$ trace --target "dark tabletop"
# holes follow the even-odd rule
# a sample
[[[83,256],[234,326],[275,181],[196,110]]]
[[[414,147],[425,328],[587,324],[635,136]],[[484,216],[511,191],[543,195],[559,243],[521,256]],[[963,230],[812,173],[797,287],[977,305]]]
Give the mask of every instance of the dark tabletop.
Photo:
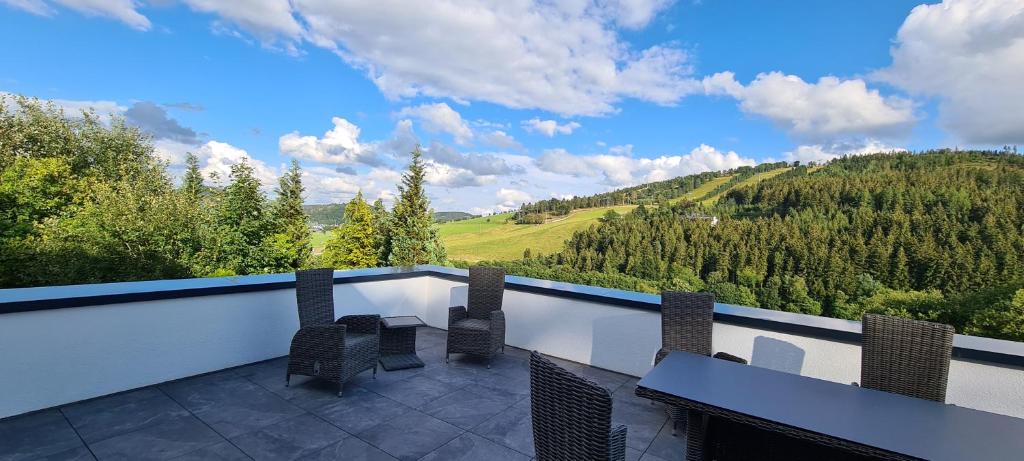
[[[997,460],[1024,459],[1024,420],[966,408],[741,364],[684,352],[672,352],[638,383],[639,387],[832,437],[919,458],[933,460]]]
[[[381,319],[386,329],[387,328],[416,327],[421,326],[425,326],[424,322],[416,316],[396,316],[392,317],[384,317]]]

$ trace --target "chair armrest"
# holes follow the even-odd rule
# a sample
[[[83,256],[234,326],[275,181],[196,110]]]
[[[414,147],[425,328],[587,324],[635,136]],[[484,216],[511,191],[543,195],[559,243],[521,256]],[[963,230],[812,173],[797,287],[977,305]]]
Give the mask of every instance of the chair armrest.
[[[748,364],[747,360],[724,352],[718,352],[713,355],[714,358],[733,362],[743,364]]]
[[[331,324],[327,325],[317,325],[300,328],[293,337],[290,348],[290,355],[294,356],[331,357],[343,357],[345,349],[345,336],[347,332],[347,326],[339,324]]]
[[[380,315],[374,314],[369,314],[365,315],[349,315],[339,318],[335,323],[348,326],[348,330],[354,333],[379,334],[380,326]]]
[[[504,326],[505,320],[505,316],[503,311],[500,310],[490,311],[490,317],[489,319],[492,325],[499,325]]]
[[[610,430],[609,437],[609,458],[612,460],[625,461],[627,427],[623,425],[617,425]]]
[[[456,322],[464,319],[468,317],[468,313],[465,306],[453,306],[449,308],[448,322],[449,328]]]

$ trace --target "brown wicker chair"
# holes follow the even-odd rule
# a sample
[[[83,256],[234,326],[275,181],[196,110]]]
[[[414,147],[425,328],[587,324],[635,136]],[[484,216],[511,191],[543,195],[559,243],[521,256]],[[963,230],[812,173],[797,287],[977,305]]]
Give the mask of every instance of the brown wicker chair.
[[[321,378],[338,384],[338,397],[342,395],[343,386],[346,381],[360,372],[372,369],[375,378],[379,356],[380,315],[348,315],[334,321],[333,282],[333,269],[296,270],[296,294],[300,324],[300,329],[292,338],[286,380],[286,384],[290,383],[291,375],[296,374]]]
[[[661,297],[662,339],[662,348],[656,353],[655,360],[656,365],[671,351],[682,351],[711,356],[712,346],[714,295],[710,293],[663,292]],[[675,435],[678,424],[687,420],[687,412],[681,408],[669,407],[669,413],[673,422],[673,435]],[[714,354],[715,358],[746,364],[746,360],[724,352]]]
[[[952,326],[930,322],[865,313],[863,317],[861,378],[860,386],[940,402],[945,401],[954,330]]]
[[[534,351],[530,358],[531,411],[536,460],[612,460],[621,461],[625,459],[626,427],[620,425],[613,428],[611,424],[612,410],[612,397],[606,388],[561,368]]]
[[[505,317],[502,308],[505,274],[504,269],[496,268],[471,267],[469,271],[468,306],[456,306],[449,308],[446,354],[446,364],[451,353],[465,353],[485,358],[489,360],[498,352],[504,350],[505,330]]]

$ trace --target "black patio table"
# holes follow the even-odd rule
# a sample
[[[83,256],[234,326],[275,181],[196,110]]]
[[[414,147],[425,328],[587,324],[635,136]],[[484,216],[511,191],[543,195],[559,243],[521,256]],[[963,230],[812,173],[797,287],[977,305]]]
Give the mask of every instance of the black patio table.
[[[416,337],[416,328],[427,325],[416,316],[381,317],[380,363],[385,370],[390,371],[419,367],[424,367],[422,360],[417,356],[415,343]]]
[[[1020,419],[896,394],[730,362],[688,352],[672,352],[639,382],[635,392],[639,396],[683,407],[688,413],[687,442],[687,459],[696,461],[702,457],[705,426],[700,423],[704,414],[755,426],[761,429],[825,445],[835,449],[885,459],[970,460],[997,460],[1024,459],[1024,419]]]

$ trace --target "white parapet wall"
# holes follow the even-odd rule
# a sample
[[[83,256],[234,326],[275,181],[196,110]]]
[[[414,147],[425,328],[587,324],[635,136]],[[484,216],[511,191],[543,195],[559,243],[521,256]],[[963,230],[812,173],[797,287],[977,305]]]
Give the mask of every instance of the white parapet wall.
[[[298,327],[294,288],[278,290],[191,297],[0,314],[0,418],[287,355],[291,339]],[[382,315],[423,314],[427,278],[404,279],[335,285],[336,317],[353,313],[378,313]]]
[[[0,418],[286,355],[291,338],[298,327],[294,289],[287,286],[289,275],[210,280],[141,282],[70,287],[0,290],[0,309],[19,302],[57,300],[83,292],[90,296],[129,294],[138,296],[127,301],[77,301],[70,307],[0,312]],[[660,314],[649,305],[651,296],[618,292],[648,304],[644,309],[577,296],[590,288],[515,277],[504,295],[508,344],[635,376],[643,376],[652,366],[654,353],[660,346]],[[464,271],[430,268],[415,271],[336,273],[335,316],[360,313],[387,315],[417,315],[429,325],[446,329],[448,306],[465,305],[467,294]],[[859,381],[860,351],[858,343],[716,320],[713,349],[738,355],[758,366],[844,383]],[[955,358],[951,366],[947,400],[952,404],[1024,418],[1024,369],[1010,364]],[[234,288],[271,279],[275,284],[259,290],[238,290],[224,294],[174,294],[183,287]],[[795,314],[773,313],[777,321],[819,322],[824,320]],[[171,290],[145,301],[147,290]],[[528,290],[526,283],[546,287],[545,293]],[[842,328],[860,327],[854,322],[838,323]]]

